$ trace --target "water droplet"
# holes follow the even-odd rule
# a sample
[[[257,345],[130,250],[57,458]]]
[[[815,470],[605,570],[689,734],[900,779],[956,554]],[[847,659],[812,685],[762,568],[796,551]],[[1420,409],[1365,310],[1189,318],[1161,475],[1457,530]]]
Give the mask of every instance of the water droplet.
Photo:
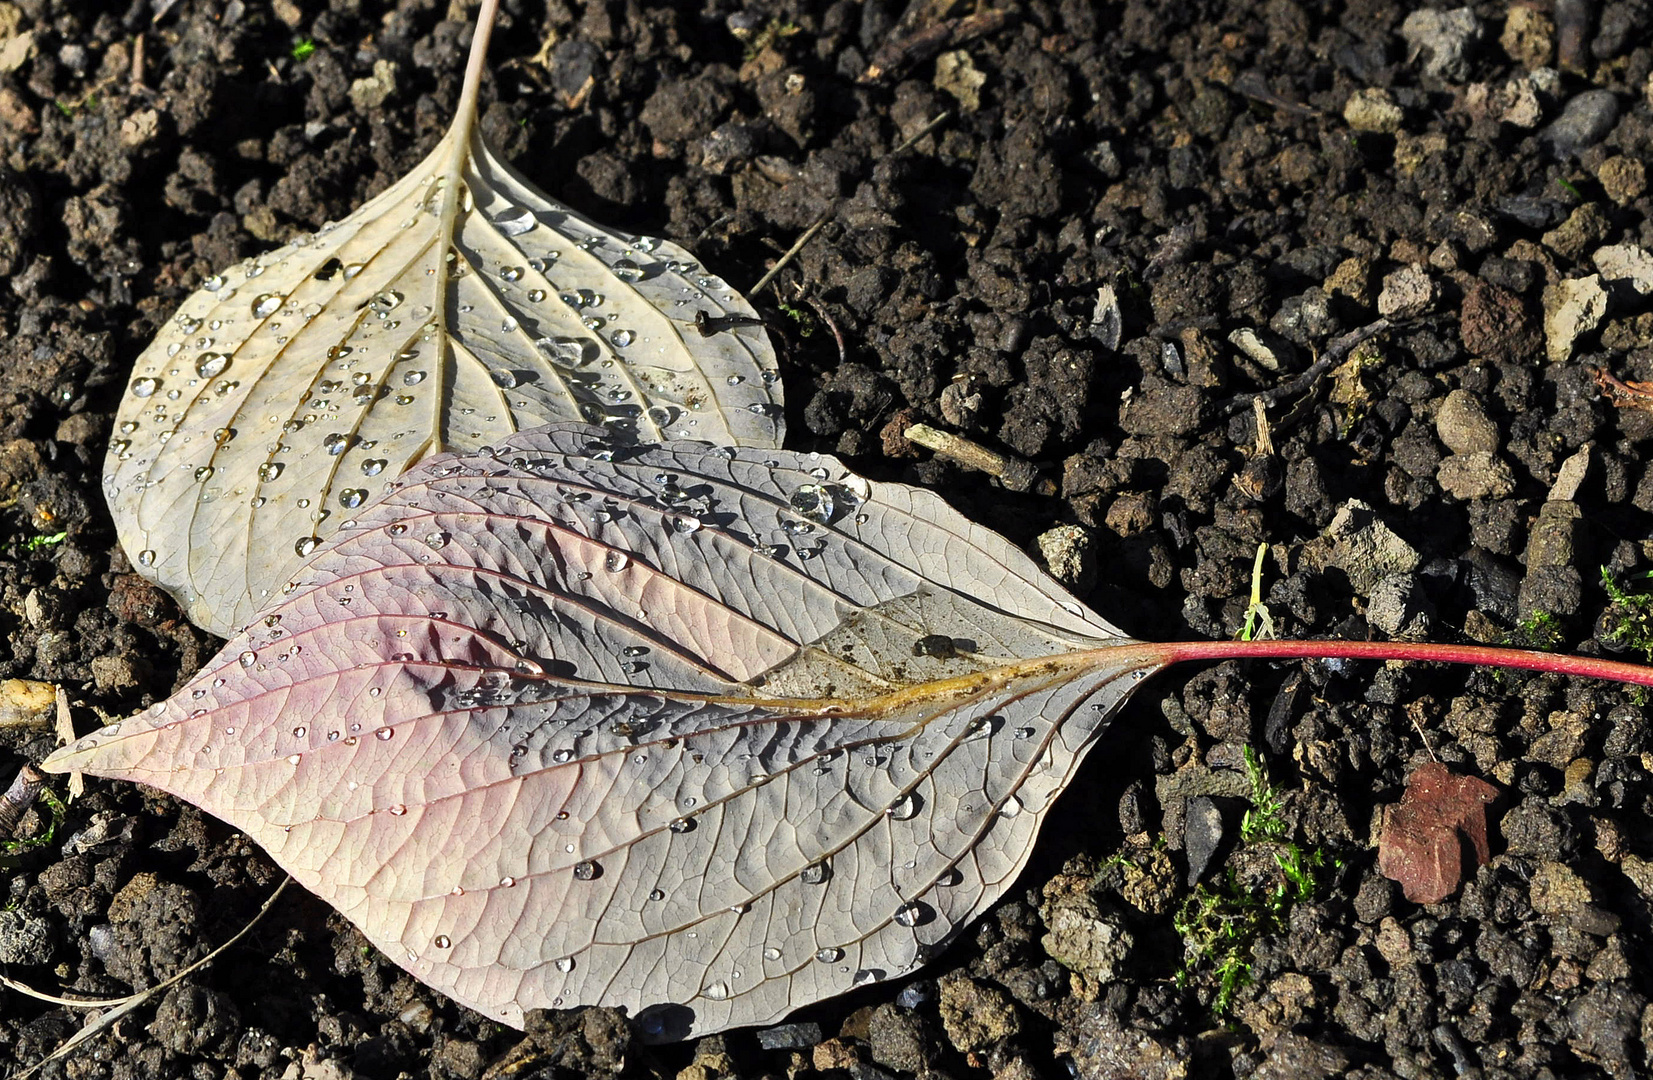
[[[919,926],[931,921],[934,915],[933,910],[923,903],[917,901],[913,901],[900,906],[894,914],[894,921],[901,926],[910,928]]]
[[[862,969],[855,972],[851,983],[852,987],[858,987],[865,986],[882,979],[884,973],[879,969]]]
[[[274,480],[280,476],[284,468],[283,463],[273,462],[267,462],[259,466],[258,473],[259,480],[267,482]]]
[[[711,983],[703,988],[702,993],[708,1000],[719,1001],[726,1000],[730,995],[730,989],[727,982],[719,980]]]
[[[535,228],[538,223],[536,218],[530,210],[523,208],[509,208],[503,215],[495,219],[493,223],[496,229],[504,236],[517,236],[528,232]]]
[[[226,283],[226,279],[221,275],[214,275],[202,283],[202,288],[207,291],[215,292],[223,288]]]
[[[793,492],[788,503],[794,511],[807,518],[820,524],[830,524],[835,509],[834,490],[830,485],[808,484],[801,486]]]
[[[656,888],[651,890],[648,896],[649,900],[657,902],[664,900],[666,895],[663,890]]]
[[[280,307],[285,297],[279,295],[266,293],[258,296],[253,300],[252,312],[255,317],[262,318],[274,314]]]
[[[611,269],[615,276],[624,281],[633,282],[640,280],[644,273],[637,263],[629,259],[622,258],[617,260],[612,264]]]
[[[783,955],[780,949],[772,946],[765,949],[763,953],[765,959],[773,962],[781,960]]]
[[[394,729],[388,726],[376,729],[374,737],[380,741],[388,741],[393,737]]]
[[[339,504],[347,509],[354,509],[362,505],[369,493],[364,489],[349,488],[342,491],[339,496]]]
[[[391,816],[402,816],[406,814],[407,810],[406,805],[397,803],[392,805],[387,808],[388,812]]]
[[[843,958],[844,952],[841,948],[831,947],[826,947],[817,951],[815,957],[818,961],[826,963],[835,963]]]
[[[503,266],[499,271],[499,275],[504,281],[513,282],[520,280],[523,276],[524,272],[524,268],[520,266]]]
[[[436,948],[441,949],[448,949],[451,945],[451,939],[446,935],[437,935],[434,939],[433,943]]]
[[[691,534],[699,530],[702,526],[701,520],[697,517],[690,515],[679,515],[669,518],[670,524],[674,533],[681,534]]]
[[[141,377],[133,381],[130,385],[130,391],[134,397],[147,398],[155,394],[160,386],[160,381],[151,377]]]
[[[286,760],[290,764],[295,766],[301,763],[302,759],[302,754],[295,753],[288,756]]]
[[[406,406],[412,404],[415,399],[409,395],[397,395],[394,399],[395,403],[400,406]]]
[[[351,436],[336,432],[324,437],[323,446],[328,455],[335,456],[341,455],[348,448],[352,441]]]
[[[296,738],[303,738],[307,733],[307,728],[301,725],[294,728],[293,731],[293,736]]]
[[[374,296],[369,302],[369,306],[377,312],[386,313],[400,305],[405,300],[402,293],[392,290],[387,290]],[[349,274],[348,267],[346,273]]]
[[[887,815],[895,820],[903,821],[912,819],[919,811],[922,802],[915,793],[905,793],[897,798],[886,810]]]
[[[570,749],[566,748],[562,748],[555,751],[552,755],[553,762],[561,764],[566,763],[574,758],[574,752]]]
[[[152,567],[155,563],[157,559],[157,553],[152,549],[146,549],[139,552],[137,559],[138,565],[145,567]]]
[[[682,834],[694,831],[697,826],[695,819],[687,817],[673,819],[669,826],[670,831],[677,834]]]
[[[1013,794],[1004,802],[999,811],[1000,815],[1005,818],[1015,818],[1021,813],[1024,807],[1018,796]]]
[[[204,482],[211,479],[215,471],[212,466],[204,466],[197,468],[194,472],[194,479],[198,482]]]
[[[832,872],[829,861],[824,860],[806,866],[800,874],[800,880],[807,884],[816,885],[825,883],[832,876]]]
[[[509,389],[519,385],[519,379],[515,372],[507,369],[501,369],[490,372],[492,381],[499,387]]]
[[[519,327],[518,320],[510,316],[505,316],[501,322],[500,329],[502,333],[514,333]]]
[[[294,548],[296,553],[300,556],[306,556],[315,550],[320,542],[320,538],[315,535],[303,537],[296,541]]]
[[[450,538],[449,534],[443,531],[438,531],[428,534],[424,539],[424,543],[432,549],[440,549],[448,543]]]
[[[212,378],[222,373],[230,363],[230,356],[222,353],[205,352],[198,356],[195,365],[196,374],[203,378]]]
[[[590,860],[582,860],[574,865],[573,874],[577,880],[588,881],[593,880],[601,876],[602,870],[597,862]]]
[[[558,971],[565,973],[571,972],[575,966],[575,960],[571,957],[562,957],[555,961],[555,965]]]
[[[632,344],[636,339],[636,335],[632,330],[626,329],[616,330],[612,335],[610,339],[616,347],[624,348]]]
[[[403,376],[403,384],[407,386],[413,386],[422,382],[427,376],[426,371],[407,371]]]
[[[617,550],[609,551],[605,559],[605,569],[611,573],[617,573],[626,569],[630,564],[631,560],[629,554]]]

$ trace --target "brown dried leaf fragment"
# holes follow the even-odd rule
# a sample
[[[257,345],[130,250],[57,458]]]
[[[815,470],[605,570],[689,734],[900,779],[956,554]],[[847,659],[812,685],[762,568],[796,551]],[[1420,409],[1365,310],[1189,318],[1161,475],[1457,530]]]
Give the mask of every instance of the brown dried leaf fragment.
[[[1598,367],[1592,369],[1592,374],[1603,395],[1616,407],[1641,409],[1647,411],[1653,411],[1653,383],[1633,380],[1621,380],[1610,374],[1605,368]]]
[[[1489,861],[1485,808],[1497,799],[1500,790],[1479,778],[1456,775],[1440,762],[1428,762],[1412,772],[1400,802],[1387,808],[1379,843],[1379,868],[1385,876],[1400,883],[1407,899],[1420,904],[1438,903],[1456,891],[1463,876],[1465,839],[1471,848],[1474,867]]]

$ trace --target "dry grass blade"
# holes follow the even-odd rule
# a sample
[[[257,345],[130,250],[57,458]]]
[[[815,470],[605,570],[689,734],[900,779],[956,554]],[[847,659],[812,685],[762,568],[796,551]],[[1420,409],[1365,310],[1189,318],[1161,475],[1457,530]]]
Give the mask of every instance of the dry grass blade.
[[[781,393],[768,340],[745,300],[674,244],[648,237],[620,237],[554,202],[500,159],[475,129],[476,99],[494,4],[485,3],[456,120],[445,137],[418,168],[344,220],[221,273],[185,302],[136,363],[106,464],[104,486],[123,545],[141,571],[176,594],[196,624],[226,636],[264,605],[302,559],[388,481],[429,453],[478,448],[523,428],[572,419],[603,424],[619,435],[645,439],[692,438],[732,445],[778,446],[782,435]],[[723,328],[702,334],[695,321]]]
[[[1163,663],[1162,653],[1133,645],[1042,575],[1023,553],[922,490],[854,478],[829,457],[676,443],[635,448],[602,440],[600,429],[561,426],[509,437],[494,452],[427,461],[305,564],[292,590],[169,701],[80,741],[45,764],[145,782],[192,801],[249,833],[304,885],[337,907],[398,964],[459,1001],[516,1026],[530,1008],[622,1004],[658,1039],[771,1021],[809,1002],[915,969],[1013,882],[1054,799],[1139,678]]]

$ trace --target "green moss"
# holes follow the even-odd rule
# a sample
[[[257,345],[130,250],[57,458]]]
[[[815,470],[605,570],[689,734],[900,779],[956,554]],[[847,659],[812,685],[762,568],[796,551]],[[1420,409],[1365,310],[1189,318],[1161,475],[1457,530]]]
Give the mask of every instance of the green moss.
[[[1600,570],[1602,585],[1610,600],[1610,605],[1598,623],[1598,637],[1605,643],[1640,652],[1649,663],[1653,663],[1653,593],[1633,593],[1624,588],[1605,566]],[[1641,574],[1644,579],[1650,575]]]

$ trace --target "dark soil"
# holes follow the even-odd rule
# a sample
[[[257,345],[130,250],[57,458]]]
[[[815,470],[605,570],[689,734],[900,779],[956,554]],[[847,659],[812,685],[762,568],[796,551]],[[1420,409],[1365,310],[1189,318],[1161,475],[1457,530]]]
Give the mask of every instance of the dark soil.
[[[1044,535],[1054,568],[1127,632],[1150,638],[1231,636],[1244,621],[1256,545],[1268,542],[1263,595],[1279,635],[1509,640],[1589,652],[1647,646],[1648,611],[1601,588],[1603,566],[1633,595],[1653,561],[1652,414],[1605,400],[1591,369],[1653,380],[1653,270],[1624,270],[1653,235],[1644,159],[1653,151],[1653,9],[1638,0],[1533,5],[1480,2],[1442,20],[1393,2],[1007,0],[1004,25],[949,52],[861,78],[879,48],[912,32],[891,0],[505,2],[483,127],[544,188],[619,230],[673,236],[729,281],[749,284],[823,212],[826,228],[759,302],[782,348],[793,447],[837,452],[861,472],[936,488],[974,518],[1027,544]],[[1632,1077],[1653,1066],[1653,728],[1641,698],[1614,686],[1428,666],[1247,663],[1162,678],[1125,710],[1044,837],[1020,888],[920,977],[806,1010],[797,1026],[648,1049],[609,1012],[543,1016],[526,1041],[425,991],[314,899],[296,895],[217,963],[123,1020],[46,1074],[76,1077],[476,1077],[502,1058],[515,1075],[891,1076]],[[440,0],[6,1],[0,17],[0,675],[62,685],[83,727],[162,699],[215,648],[118,550],[97,482],[126,368],[178,302],[216,269],[347,212],[416,163],[450,118],[470,30]],[[108,998],[153,984],[233,934],[281,878],[265,856],[214,820],[142,788],[93,782],[51,842],[19,852],[5,871],[0,956],[9,975],[51,992]],[[1490,861],[1443,903],[1416,906],[1376,870],[1377,815],[1431,751],[1497,787]],[[83,1023],[83,1013],[11,995],[0,1015],[0,1077],[38,1060]],[[1038,471],[1019,492],[918,450],[900,436],[917,419],[1030,461]],[[1398,323],[1301,389],[1268,398],[1264,439],[1248,396],[1288,385],[1341,335],[1382,315]],[[1243,828],[1249,746],[1282,792],[1272,838]],[[0,731],[0,775],[50,751],[48,728]],[[894,149],[944,111],[951,117],[901,155]],[[1599,286],[1606,315],[1568,307]],[[1581,484],[1562,465],[1588,450]]]

